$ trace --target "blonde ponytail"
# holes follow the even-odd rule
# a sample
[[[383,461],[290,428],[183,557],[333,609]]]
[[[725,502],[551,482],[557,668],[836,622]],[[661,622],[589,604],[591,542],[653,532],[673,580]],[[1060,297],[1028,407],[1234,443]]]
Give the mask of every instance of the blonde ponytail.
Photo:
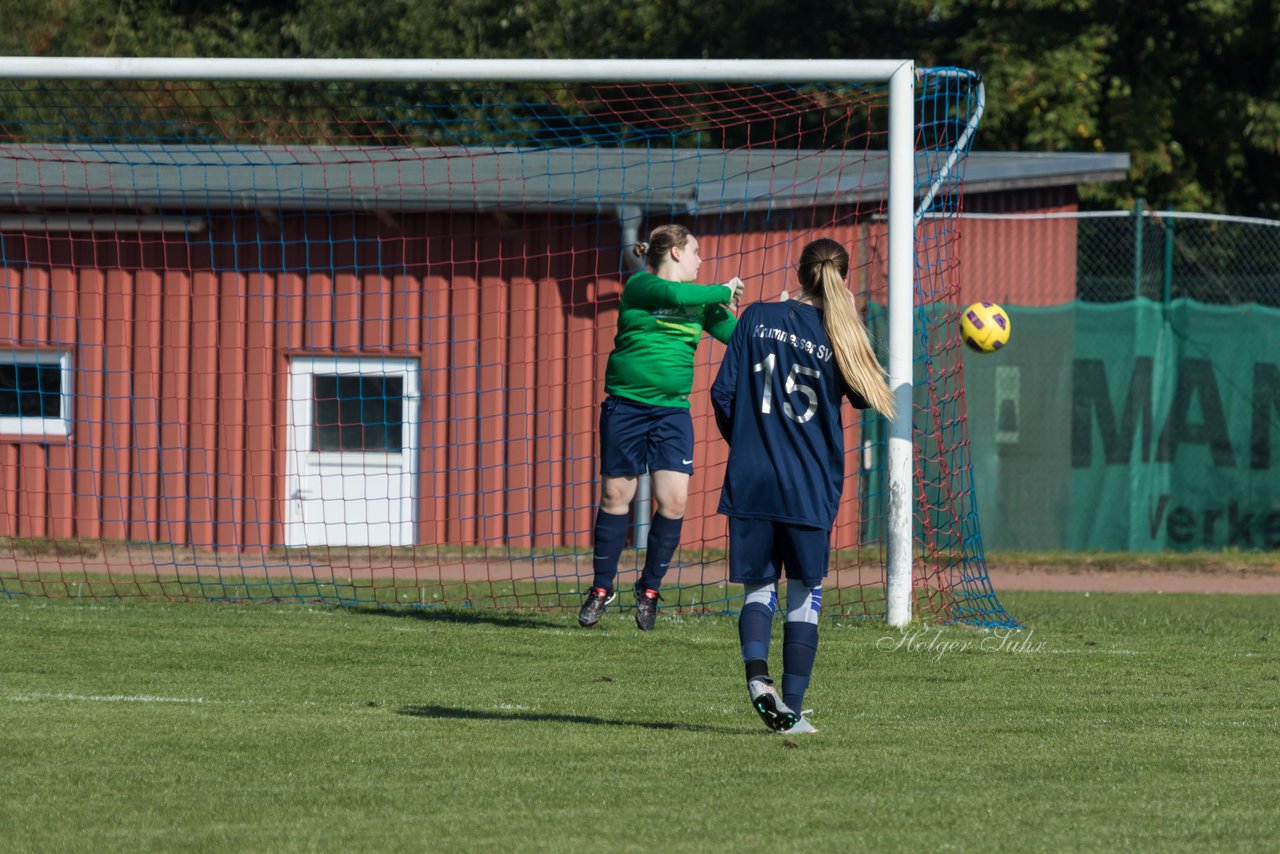
[[[845,283],[848,272],[849,255],[835,240],[824,238],[809,244],[802,253],[798,272],[801,286],[806,295],[821,297],[824,306],[823,323],[832,343],[837,365],[846,383],[880,413],[891,420],[896,414],[896,404],[886,379],[886,373],[876,357],[867,332]]]

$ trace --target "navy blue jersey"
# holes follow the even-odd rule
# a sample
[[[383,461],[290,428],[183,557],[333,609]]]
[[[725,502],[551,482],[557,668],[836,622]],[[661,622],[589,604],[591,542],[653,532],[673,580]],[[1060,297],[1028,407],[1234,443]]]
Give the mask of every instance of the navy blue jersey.
[[[718,512],[737,518],[756,518],[831,529],[837,512],[844,479],[844,448],[841,407],[844,398],[860,409],[868,403],[848,387],[839,372],[820,312],[811,305],[790,301],[778,303],[755,303],[744,310],[728,343],[725,356],[710,392],[718,427],[731,448]]]

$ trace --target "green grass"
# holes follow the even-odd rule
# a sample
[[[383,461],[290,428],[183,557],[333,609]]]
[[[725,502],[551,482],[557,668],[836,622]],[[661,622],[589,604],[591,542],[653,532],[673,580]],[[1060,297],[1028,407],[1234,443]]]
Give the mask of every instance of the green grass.
[[[4,850],[704,851],[708,850],[1263,851],[1280,839],[1280,663],[1277,597],[1008,593],[1002,599],[1034,629],[1008,637],[959,628],[915,627],[908,636],[865,622],[824,621],[818,668],[808,699],[819,734],[793,738],[766,733],[746,704],[733,618],[662,618],[652,636],[638,633],[626,614],[612,613],[593,632],[576,629],[572,614],[477,611],[354,611],[306,606],[55,602],[18,599],[0,603],[0,836]]]

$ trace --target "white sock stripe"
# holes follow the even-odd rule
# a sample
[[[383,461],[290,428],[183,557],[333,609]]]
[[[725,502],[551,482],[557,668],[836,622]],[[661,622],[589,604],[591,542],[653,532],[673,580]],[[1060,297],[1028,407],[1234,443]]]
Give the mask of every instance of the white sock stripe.
[[[777,590],[775,581],[766,583],[749,583],[744,586],[745,599],[744,605],[753,603],[763,605],[769,609],[771,614],[777,610]]]
[[[797,584],[787,583],[787,608],[786,621],[791,622],[805,622],[817,625],[821,608],[822,590],[821,584],[810,589]]]

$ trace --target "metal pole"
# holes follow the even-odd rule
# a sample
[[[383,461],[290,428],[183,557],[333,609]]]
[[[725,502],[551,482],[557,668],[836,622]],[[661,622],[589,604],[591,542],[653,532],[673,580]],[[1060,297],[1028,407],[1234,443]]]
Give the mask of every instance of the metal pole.
[[[910,60],[836,60],[550,59],[219,58],[193,57],[32,57],[0,56],[0,78],[48,79],[255,80],[423,81],[427,80],[518,81],[681,82],[802,82],[825,81],[872,82],[886,81],[903,68],[914,69]]]
[[[644,269],[644,261],[638,262],[631,249],[640,239],[640,227],[643,217],[643,210],[637,206],[621,206],[618,213],[621,240],[620,267],[623,283],[633,274]],[[639,476],[634,504],[633,540],[636,549],[647,549],[647,539],[652,519],[652,482],[650,473],[646,472]]]
[[[1142,294],[1142,281],[1144,241],[1145,199],[1139,197],[1135,202],[1134,215],[1135,221],[1133,267],[1133,299],[1139,299]]]
[[[914,232],[914,140],[915,112],[914,69],[908,65],[889,80],[888,316],[889,320],[888,381],[894,395],[897,413],[888,426],[887,457],[888,505],[887,509],[886,566],[887,623],[893,627],[907,626],[912,617],[913,525],[913,412],[912,395],[913,373]]]

